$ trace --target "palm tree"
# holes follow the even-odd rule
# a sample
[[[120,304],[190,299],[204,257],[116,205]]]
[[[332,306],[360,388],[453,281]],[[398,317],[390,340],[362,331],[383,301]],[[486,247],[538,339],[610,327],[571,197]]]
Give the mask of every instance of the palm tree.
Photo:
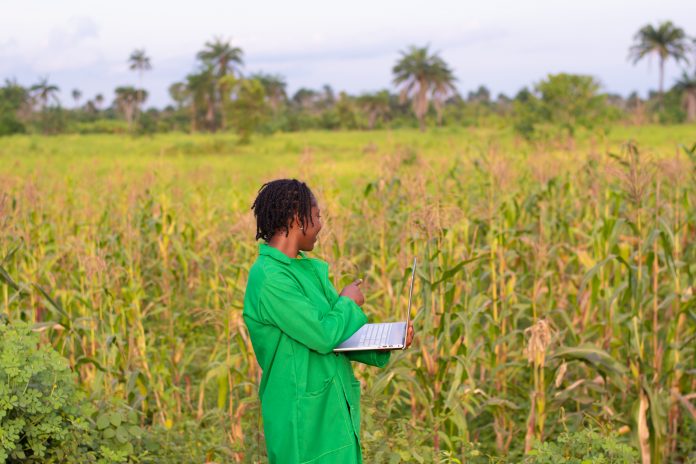
[[[73,89],[71,93],[72,96],[75,102],[75,107],[78,108],[79,106],[79,100],[80,100],[82,96],[82,92],[78,89]]]
[[[152,69],[150,58],[146,54],[145,49],[135,49],[131,54],[128,60],[130,64],[129,68],[132,70],[137,71],[139,75],[139,81],[141,89],[138,89],[139,94],[137,100],[140,103],[144,102],[142,84],[144,72]],[[137,112],[137,105],[136,110]]]
[[[437,53],[430,54],[428,46],[422,47],[411,46],[407,51],[401,51],[401,58],[392,69],[394,76],[393,82],[397,86],[401,85],[400,98],[402,103],[411,100],[413,110],[418,120],[421,131],[425,131],[425,118],[429,105],[429,98],[433,97],[436,101],[440,101],[454,88],[453,83],[455,79],[452,71],[444,61]],[[437,104],[441,107],[441,103]]]
[[[229,73],[236,74],[241,74],[239,67],[243,66],[243,52],[241,48],[232,46],[230,40],[224,40],[220,37],[215,37],[212,42],[206,42],[204,50],[198,52],[197,57],[204,63],[212,66],[214,72],[220,77],[226,76]]]
[[[47,106],[49,100],[52,100],[59,104],[60,103],[57,94],[60,89],[55,85],[49,84],[48,77],[42,77],[38,83],[30,87],[31,91],[35,92],[34,98],[39,102],[42,110]]]
[[[116,98],[114,102],[116,107],[123,113],[130,130],[137,107],[147,98],[147,92],[142,89],[136,89],[131,86],[126,86],[115,88]]]
[[[696,121],[696,71],[691,77],[684,71],[680,79],[675,83],[675,88],[683,92],[684,105],[686,110],[688,123]]]
[[[100,93],[95,96],[94,102],[96,110],[99,111],[101,108],[102,103],[103,105],[104,99],[104,98],[102,94]]]
[[[218,100],[221,119],[221,127],[224,131],[226,124],[225,108],[228,95],[228,83],[229,79],[222,79],[229,74],[236,75],[241,75],[240,67],[243,66],[243,52],[241,48],[232,46],[230,40],[225,40],[221,37],[215,37],[213,41],[205,43],[205,48],[197,54],[197,58],[201,60],[205,66],[212,68],[213,72],[217,77],[219,88],[219,98]]]
[[[683,61],[688,62],[687,54],[690,48],[687,37],[683,29],[676,26],[670,21],[664,21],[656,28],[649,24],[643,27],[635,34],[634,38],[635,44],[629,49],[629,58],[635,64],[646,56],[653,54],[657,54],[659,61],[659,90],[660,100],[662,103],[663,97],[664,67],[666,61],[671,58],[678,62]]]

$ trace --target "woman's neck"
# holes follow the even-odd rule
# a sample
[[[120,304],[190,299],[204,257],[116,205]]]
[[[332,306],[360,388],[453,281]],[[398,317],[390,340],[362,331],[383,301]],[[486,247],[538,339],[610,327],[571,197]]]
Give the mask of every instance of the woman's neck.
[[[269,246],[273,247],[279,250],[292,259],[297,258],[299,250],[297,243],[293,240],[292,240],[290,236],[286,237],[283,235],[274,235],[269,242]]]

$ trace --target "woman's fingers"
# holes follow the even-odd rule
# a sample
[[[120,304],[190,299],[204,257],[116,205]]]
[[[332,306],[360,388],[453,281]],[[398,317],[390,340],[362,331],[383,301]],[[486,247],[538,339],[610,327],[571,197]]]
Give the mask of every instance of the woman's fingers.
[[[413,326],[409,324],[407,335],[407,347],[410,347],[411,343],[412,343],[414,335],[414,331]]]
[[[363,281],[361,278],[356,280],[347,286],[341,291],[340,295],[345,295],[352,299],[360,306],[362,306],[364,302],[364,296],[359,288]]]

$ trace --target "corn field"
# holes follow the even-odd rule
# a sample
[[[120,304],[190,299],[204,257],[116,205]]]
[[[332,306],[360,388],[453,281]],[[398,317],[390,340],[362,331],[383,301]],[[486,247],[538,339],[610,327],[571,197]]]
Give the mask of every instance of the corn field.
[[[232,136],[169,135],[146,139],[102,136],[19,137],[0,140],[0,313],[10,320],[26,320],[68,360],[91,398],[120,398],[142,414],[142,426],[160,427],[191,454],[212,462],[264,462],[264,446],[257,387],[260,373],[241,315],[247,272],[258,253],[251,204],[261,183],[282,176],[305,180],[319,200],[325,222],[313,255],[328,261],[336,288],[363,276],[364,309],[371,321],[390,321],[405,316],[410,263],[415,255],[419,261],[412,313],[416,335],[411,349],[394,353],[385,370],[355,364],[356,375],[363,382],[362,435],[365,462],[519,462],[534,443],[589,426],[615,432],[638,450],[642,463],[696,462],[696,141],[694,127],[671,128],[618,129],[612,134],[530,145],[510,135],[463,129],[431,132],[311,133],[277,135],[240,147]]]

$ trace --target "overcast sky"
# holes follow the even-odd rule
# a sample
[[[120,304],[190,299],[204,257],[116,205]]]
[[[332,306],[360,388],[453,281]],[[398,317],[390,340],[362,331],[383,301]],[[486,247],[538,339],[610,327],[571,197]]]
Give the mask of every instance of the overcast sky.
[[[260,71],[285,75],[290,95],[301,87],[318,88],[328,83],[337,91],[356,93],[391,88],[391,68],[407,45],[431,45],[454,69],[462,95],[484,83],[494,96],[502,92],[513,96],[521,87],[535,84],[549,73],[564,72],[590,74],[601,80],[604,90],[625,95],[636,89],[643,95],[658,85],[658,67],[656,59],[633,66],[626,57],[636,31],[645,24],[671,20],[692,36],[696,36],[696,0],[521,1],[517,0],[456,1],[358,0],[335,2],[314,0],[248,1],[105,0],[0,0],[0,79],[15,78],[23,85],[31,85],[44,75],[60,87],[63,104],[72,107],[71,90],[78,87],[88,99],[100,92],[111,103],[115,86],[138,85],[138,75],[128,69],[127,59],[132,50],[143,47],[151,58],[153,69],[145,74],[142,84],[150,93],[149,105],[162,106],[169,103],[168,86],[196,69],[195,55],[214,35],[229,38],[244,51],[245,73]],[[665,83],[670,86],[681,71],[672,61],[667,66]]]

